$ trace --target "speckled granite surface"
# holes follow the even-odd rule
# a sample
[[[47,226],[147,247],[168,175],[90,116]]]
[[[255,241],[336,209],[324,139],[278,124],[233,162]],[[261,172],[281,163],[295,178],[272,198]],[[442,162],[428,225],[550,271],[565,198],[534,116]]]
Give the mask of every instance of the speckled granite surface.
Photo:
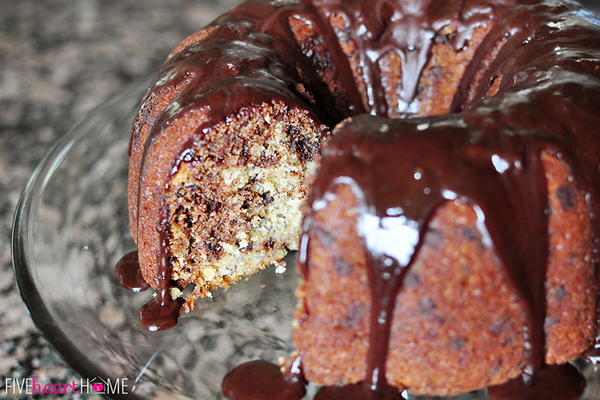
[[[9,239],[12,216],[21,190],[31,172],[57,138],[68,130],[71,125],[125,84],[158,68],[166,55],[179,40],[202,26],[215,9],[226,9],[239,1],[235,0],[43,0],[0,0],[0,398],[5,398],[5,379],[37,376],[42,383],[66,383],[78,377],[44,339],[33,324],[15,286],[11,264]]]
[[[204,24],[212,8],[226,9],[238,1],[195,0],[0,0],[0,398],[4,398],[5,378],[19,378],[37,376],[43,383],[63,383],[79,378],[53,350],[34,326],[15,287],[10,260],[9,234],[12,216],[21,189],[33,169],[54,141],[87,112],[135,78],[156,70],[169,50],[182,38]],[[588,5],[600,9],[600,0],[589,0]]]

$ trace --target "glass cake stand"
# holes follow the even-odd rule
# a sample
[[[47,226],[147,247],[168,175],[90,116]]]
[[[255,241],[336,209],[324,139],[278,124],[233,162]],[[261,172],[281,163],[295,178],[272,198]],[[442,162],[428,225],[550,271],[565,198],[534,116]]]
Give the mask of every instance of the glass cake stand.
[[[185,316],[175,328],[159,333],[150,333],[138,326],[137,309],[149,299],[150,292],[133,294],[121,288],[113,277],[113,268],[118,259],[135,247],[128,230],[127,207],[127,150],[130,127],[136,107],[150,80],[144,80],[134,84],[97,109],[63,136],[37,168],[23,192],[15,216],[12,239],[13,261],[18,285],[35,323],[66,361],[86,379],[127,379],[130,397],[144,399],[221,399],[220,386],[223,376],[233,367],[246,360],[259,359],[276,362],[293,351],[291,328],[295,299],[294,292],[298,278],[294,254],[289,256],[287,272],[280,274],[268,269],[226,291],[217,291],[212,299],[202,300],[192,314]],[[600,375],[592,366],[578,362],[589,382],[584,399],[600,399]],[[484,391],[459,397],[463,399],[486,399]],[[311,399],[316,388],[311,387],[306,398]]]

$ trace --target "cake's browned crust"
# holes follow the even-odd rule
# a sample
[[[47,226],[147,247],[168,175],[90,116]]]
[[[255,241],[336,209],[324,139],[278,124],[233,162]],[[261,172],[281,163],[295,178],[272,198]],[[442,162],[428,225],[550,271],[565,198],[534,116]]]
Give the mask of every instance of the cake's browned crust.
[[[175,81],[171,84],[161,86],[149,91],[146,95],[137,114],[132,127],[129,148],[128,202],[129,218],[130,230],[134,240],[137,244],[138,228],[138,204],[141,200],[139,197],[139,187],[143,157],[143,148],[154,125],[157,120],[171,103],[188,84],[191,80],[191,75],[185,79],[179,81]]]
[[[348,106],[347,99],[347,89],[339,81],[336,76],[338,72],[332,59],[332,55],[325,44],[323,39],[317,32],[312,22],[308,20],[295,17],[290,17],[288,21],[289,26],[302,52],[310,61],[316,72],[327,87],[339,108]]]
[[[449,25],[436,35],[429,60],[423,71],[419,85],[417,99],[419,103],[418,116],[441,115],[450,112],[454,96],[462,81],[466,68],[473,59],[476,51],[494,25],[491,24],[485,27],[476,28],[468,41],[460,51],[456,51],[453,41],[457,34],[455,25]]]
[[[201,110],[195,110],[183,116],[165,127],[162,134],[158,136],[146,155],[143,166],[139,163],[137,169],[133,163],[137,159],[141,160],[143,154],[145,141],[140,141],[141,145],[133,145],[131,154],[129,182],[129,192],[130,210],[135,209],[130,214],[130,227],[138,248],[140,267],[145,280],[153,287],[157,288],[159,284],[158,279],[157,255],[161,254],[161,239],[158,227],[161,219],[164,185],[151,184],[148,182],[164,182],[169,175],[172,167],[172,161],[178,157],[181,149],[186,142],[205,121]],[[163,105],[163,100],[158,100],[159,107]],[[153,126],[149,125],[144,129],[151,130]],[[138,193],[138,184],[142,190]]]
[[[483,27],[475,28],[469,39],[461,49],[457,50],[454,43],[457,34],[456,23],[447,25],[437,33],[430,51],[430,55],[418,83],[416,96],[413,104],[401,106],[402,100],[400,96],[402,88],[402,67],[399,53],[391,51],[384,55],[379,63],[382,81],[386,94],[386,101],[389,106],[388,117],[393,118],[399,118],[407,116],[427,116],[447,114],[451,110],[452,102],[463,77],[466,69],[472,60],[478,47],[492,28],[492,23]],[[342,49],[347,56],[364,103],[367,104],[367,85],[364,81],[363,74],[356,44],[351,38],[349,22],[346,16],[342,14],[333,14],[329,21],[336,32]],[[340,90],[336,90],[338,85],[333,74],[326,77],[334,82],[330,85],[333,93],[344,93]],[[404,107],[408,107],[405,112],[397,112]]]
[[[521,373],[525,362],[523,330],[526,323],[523,308],[510,285],[498,256],[477,227],[477,217],[471,205],[454,201],[442,206],[434,216],[422,248],[405,281],[405,286],[397,298],[387,368],[387,381],[398,386],[410,387],[412,394],[453,395],[500,383]],[[310,234],[310,253],[309,277],[298,288],[299,303],[294,337],[297,348],[302,356],[307,380],[326,385],[355,382],[365,379],[369,324],[370,296],[364,250],[356,243],[362,243],[356,232],[357,201],[350,187],[336,186],[335,197],[324,209],[315,213]],[[591,344],[595,336],[595,288],[591,258],[591,229],[584,197],[570,179],[570,173],[564,164],[553,156],[544,153],[543,161],[546,172],[551,213],[549,220],[550,254],[547,276],[546,363],[563,363],[575,358]]]

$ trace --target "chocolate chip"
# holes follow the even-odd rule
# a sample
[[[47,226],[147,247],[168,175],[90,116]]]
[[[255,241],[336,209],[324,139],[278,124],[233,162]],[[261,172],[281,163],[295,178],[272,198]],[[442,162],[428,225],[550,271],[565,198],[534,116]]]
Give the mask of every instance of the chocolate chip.
[[[443,67],[437,66],[433,66],[430,71],[435,79],[439,79],[443,77],[444,69]]]
[[[293,137],[291,138],[296,138],[300,136],[301,136],[301,131],[299,127],[292,125],[288,125],[286,129],[286,131],[287,135]]]
[[[262,203],[263,205],[267,205],[273,201],[274,199],[270,194],[270,192],[266,192],[261,194],[262,199]]]
[[[276,242],[272,239],[269,239],[263,243],[263,247],[267,249],[272,249],[274,247],[275,243]]]
[[[277,158],[271,155],[262,154],[260,157],[260,166],[267,166],[276,164]]]
[[[425,243],[430,246],[436,248],[440,248],[443,242],[443,234],[438,230],[433,228],[429,228],[426,234],[425,239]]]
[[[223,204],[219,202],[214,200],[210,200],[206,202],[206,211],[207,213],[218,212],[222,205]]]
[[[429,297],[422,297],[419,302],[419,309],[421,313],[426,314],[433,312],[436,308],[436,306],[432,299]]]
[[[204,244],[204,247],[212,253],[217,254],[221,253],[222,247],[219,243],[210,241],[206,241]]]
[[[300,160],[304,162],[311,160],[318,154],[319,148],[319,144],[308,139],[306,136],[302,135],[302,132],[299,127],[292,125],[288,125],[286,132],[290,140],[290,145],[292,149],[296,152]]]
[[[333,269],[335,273],[339,276],[346,276],[352,273],[353,269],[354,269],[353,265],[347,262],[344,258],[337,256],[335,258]]]
[[[201,199],[200,193],[196,191],[192,191],[194,192],[191,192],[191,198],[193,202],[193,203],[198,204],[200,203]]]
[[[464,238],[469,241],[474,241],[479,239],[479,235],[473,230],[467,227],[460,227],[459,230]]]
[[[560,320],[556,318],[552,317],[547,317],[544,324],[544,328],[546,329],[550,329],[560,323]]]
[[[563,210],[568,210],[572,208],[576,205],[576,196],[573,190],[567,185],[563,185],[556,190],[556,195]]]
[[[560,286],[559,288],[555,289],[554,293],[554,297],[558,300],[560,301],[566,297],[567,291],[564,286]]]
[[[335,240],[334,236],[330,233],[319,226],[314,226],[312,230],[313,234],[314,234],[317,241],[324,247],[330,247],[334,244]]]
[[[345,316],[345,320],[339,323],[343,326],[349,328],[356,326],[364,317],[366,313],[366,306],[362,303],[356,303],[348,306],[347,312]]]
[[[239,158],[240,158],[240,161],[239,162],[243,165],[247,163],[249,158],[250,158],[250,153],[248,144],[245,141],[242,145],[242,147]]]
[[[406,276],[404,280],[404,287],[409,288],[414,288],[418,287],[421,283],[421,279],[418,274],[417,274],[413,272],[409,272]]]
[[[447,343],[448,343],[448,347],[453,350],[461,350],[465,345],[465,340],[461,338],[450,338]]]

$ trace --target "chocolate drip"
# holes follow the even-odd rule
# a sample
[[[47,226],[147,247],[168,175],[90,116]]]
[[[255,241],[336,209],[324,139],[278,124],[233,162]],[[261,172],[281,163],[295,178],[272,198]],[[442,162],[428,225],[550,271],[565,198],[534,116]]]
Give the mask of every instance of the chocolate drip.
[[[169,294],[170,284],[170,279],[163,279],[163,274],[169,274],[170,270],[166,264],[161,264],[161,270],[159,276],[159,290],[156,297],[151,300],[142,307],[139,312],[140,324],[146,329],[153,332],[167,329],[175,325],[177,322],[181,305],[180,301],[171,299]],[[137,249],[127,254],[120,259],[115,266],[115,276],[119,283],[122,287],[135,293],[147,290],[150,286],[144,279],[141,273]]]
[[[172,287],[169,243],[170,236],[168,230],[164,228],[160,230],[162,238],[162,243],[160,261],[157,277],[158,287],[157,295],[143,306],[140,308],[139,313],[140,324],[149,331],[154,332],[168,329],[176,325],[180,314],[180,310],[183,303],[182,299],[173,299],[170,292]],[[163,213],[167,211],[164,207]],[[166,225],[165,221],[162,225]]]
[[[300,358],[296,358],[291,364],[290,368],[283,374],[280,368],[276,365],[265,361],[259,360],[247,362],[236,367],[226,375],[222,383],[222,392],[232,400],[299,400],[303,398],[305,394],[305,381],[302,374]]]
[[[115,266],[115,276],[119,283],[122,287],[135,293],[147,290],[149,286],[143,277],[140,268],[137,249],[127,254],[120,259]]]

